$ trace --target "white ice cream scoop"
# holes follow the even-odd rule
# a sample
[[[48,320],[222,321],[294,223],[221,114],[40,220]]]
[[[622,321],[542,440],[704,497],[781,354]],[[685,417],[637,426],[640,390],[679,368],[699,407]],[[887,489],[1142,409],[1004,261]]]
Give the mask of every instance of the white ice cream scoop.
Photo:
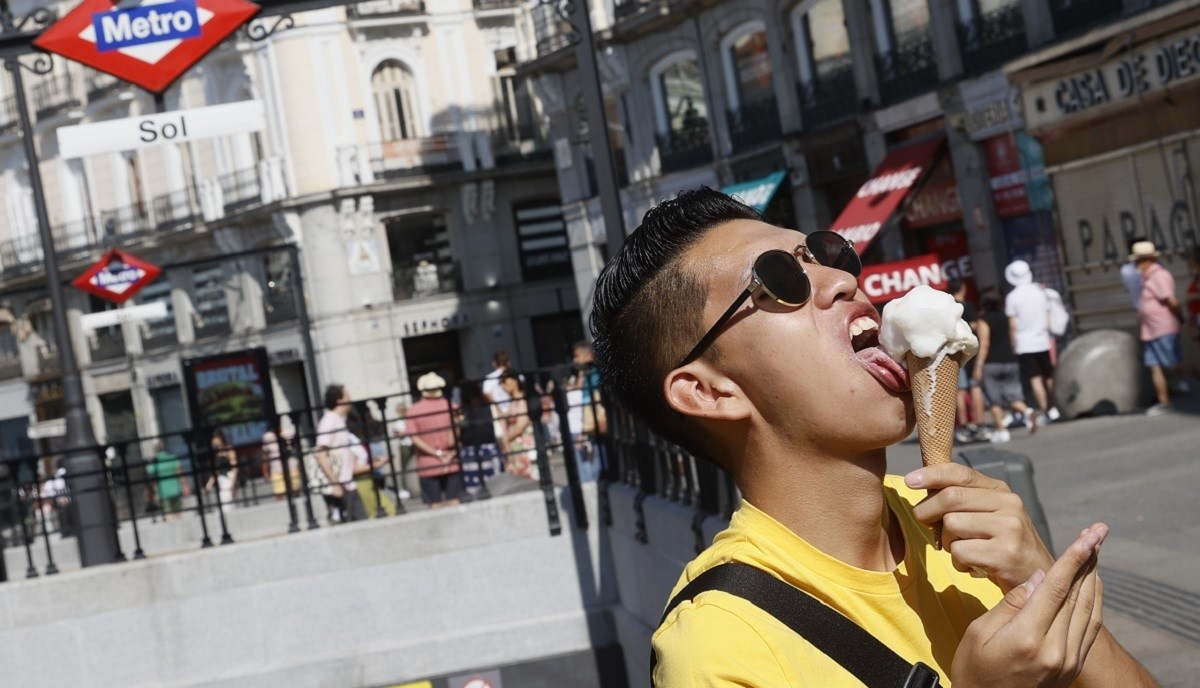
[[[903,363],[909,351],[921,359],[963,353],[963,360],[973,357],[978,350],[978,340],[962,317],[963,307],[949,294],[921,284],[904,296],[889,303],[883,308],[880,344],[897,361]]]

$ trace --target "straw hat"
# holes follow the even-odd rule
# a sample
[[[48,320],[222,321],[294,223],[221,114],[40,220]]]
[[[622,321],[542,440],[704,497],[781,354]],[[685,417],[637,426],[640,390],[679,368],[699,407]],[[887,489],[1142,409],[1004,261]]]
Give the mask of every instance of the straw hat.
[[[437,397],[442,395],[442,391],[446,384],[446,380],[433,371],[418,378],[417,383],[417,387],[425,397]]]
[[[1129,257],[1130,262],[1149,258],[1155,258],[1160,255],[1154,243],[1149,241],[1141,241],[1135,243],[1131,249],[1131,253]]]

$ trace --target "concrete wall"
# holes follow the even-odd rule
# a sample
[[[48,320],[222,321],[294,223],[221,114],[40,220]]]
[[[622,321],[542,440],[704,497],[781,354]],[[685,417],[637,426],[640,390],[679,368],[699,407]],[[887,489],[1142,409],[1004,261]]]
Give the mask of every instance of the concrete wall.
[[[609,610],[616,601],[613,560],[596,518],[595,487],[589,484],[584,492],[593,527],[583,532],[570,523],[572,506],[560,496],[563,535],[550,537],[541,492],[524,493],[460,507],[314,531],[0,585],[0,660],[6,685],[147,686],[359,687],[394,683],[578,653],[612,644],[617,634]]]

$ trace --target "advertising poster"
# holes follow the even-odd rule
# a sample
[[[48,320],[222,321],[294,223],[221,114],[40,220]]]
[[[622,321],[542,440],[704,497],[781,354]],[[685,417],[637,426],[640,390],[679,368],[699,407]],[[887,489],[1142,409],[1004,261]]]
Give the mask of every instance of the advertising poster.
[[[262,437],[268,427],[268,419],[276,414],[269,372],[268,354],[265,348],[257,348],[183,361],[183,367],[192,425],[196,429],[221,429],[230,443],[236,447],[260,445]]]

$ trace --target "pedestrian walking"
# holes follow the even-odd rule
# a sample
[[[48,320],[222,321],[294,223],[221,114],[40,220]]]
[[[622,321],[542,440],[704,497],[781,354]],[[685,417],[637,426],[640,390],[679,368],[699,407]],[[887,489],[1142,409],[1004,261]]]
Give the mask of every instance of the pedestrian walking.
[[[987,438],[988,433],[984,425],[984,395],[979,383],[973,374],[978,360],[972,357],[965,366],[960,367],[958,384],[959,394],[956,399],[956,415],[958,426],[955,434],[957,442],[969,442]],[[963,306],[962,318],[977,335],[978,310],[974,304],[967,300],[967,285],[962,279],[952,278],[947,283],[947,290],[957,302]]]
[[[492,403],[497,405],[500,412],[507,413],[507,404],[510,398],[501,383],[502,376],[511,369],[511,358],[506,350],[497,350],[492,357],[493,370],[486,375],[482,384],[482,391]]]
[[[210,475],[205,485],[205,492],[211,492],[215,484],[222,511],[232,506],[234,501],[239,469],[237,452],[220,429],[214,431],[210,442],[211,470]]]
[[[460,461],[465,487],[469,495],[479,494],[487,479],[494,476],[501,461],[501,452],[497,443],[496,420],[496,408],[486,398],[479,383],[472,381],[465,381],[460,385],[462,402],[458,423],[460,454]]]
[[[326,502],[331,524],[363,519],[367,516],[358,494],[354,479],[356,460],[352,453],[356,441],[347,429],[347,418],[352,409],[350,393],[344,385],[332,384],[325,389],[324,402],[325,411],[318,423],[314,450],[311,456],[314,464],[309,469],[311,487],[319,489]]]
[[[572,357],[575,373],[568,385],[569,415],[578,414],[578,422],[572,420],[572,432],[576,434],[580,481],[585,482],[593,480],[600,475],[606,460],[604,441],[608,431],[608,422],[606,408],[603,403],[599,371],[595,366],[594,352],[590,342],[582,339],[573,346]]]
[[[398,492],[400,499],[409,499],[412,495],[409,489],[410,483],[410,472],[409,468],[414,455],[413,443],[407,425],[408,401],[402,398],[395,405],[394,410],[395,416],[388,424],[388,436],[398,444],[398,454],[400,458],[400,467]]]
[[[503,441],[506,451],[506,465],[508,471],[522,477],[537,481],[539,477],[536,448],[535,428],[530,418],[528,400],[524,392],[521,379],[516,373],[510,371],[503,374],[501,381],[502,387],[510,399],[507,405],[507,412],[505,416],[505,432]]]
[[[1048,422],[1050,413],[1050,399],[1053,393],[1054,366],[1050,351],[1053,342],[1049,327],[1049,315],[1051,300],[1046,288],[1033,282],[1031,267],[1024,260],[1015,260],[1007,266],[1004,273],[1007,282],[1013,287],[1005,299],[1005,314],[1009,319],[1010,340],[1019,366],[1023,384],[1028,385],[1032,393],[1036,407],[1029,417],[1031,428],[1037,429],[1039,423]]]
[[[155,491],[155,496],[164,520],[176,520],[182,518],[182,499],[191,493],[184,475],[183,466],[178,456],[167,450],[162,440],[154,443],[154,455],[146,466],[147,475],[153,480],[151,484]]]
[[[1014,413],[1027,414],[1029,410],[1024,400],[1024,394],[1019,365],[1011,343],[1008,318],[1001,312],[999,298],[990,297],[983,300],[983,312],[977,321],[976,332],[980,345],[972,375],[977,384],[982,386],[982,391],[990,407],[993,425],[989,438],[992,443],[1006,443],[1012,439],[1004,418],[1005,409],[1011,409]],[[1037,425],[1031,427],[1036,432]]]
[[[1128,258],[1121,266],[1119,270],[1120,277],[1128,293],[1132,307],[1137,311],[1141,291],[1142,277],[1132,257],[1134,246],[1138,243],[1146,241],[1146,237],[1138,235],[1128,239],[1127,244]]]
[[[298,469],[290,449],[294,433],[291,428],[282,428],[277,424],[265,432],[262,438],[262,454],[267,475],[265,476],[269,481],[276,501],[284,501],[288,489],[295,491],[299,484]]]
[[[1142,278],[1138,304],[1139,332],[1143,345],[1143,363],[1150,371],[1157,402],[1146,411],[1147,415],[1157,415],[1171,410],[1170,391],[1167,375],[1177,373],[1181,360],[1179,335],[1184,316],[1176,295],[1175,279],[1170,272],[1157,261],[1159,253],[1153,242],[1145,241],[1134,245],[1130,257]]]
[[[438,373],[430,372],[417,379],[417,387],[423,397],[409,408],[407,421],[416,454],[416,463],[422,498],[430,508],[455,505],[461,502],[463,487],[459,458],[457,454],[453,426],[459,407],[444,397],[446,382]]]

